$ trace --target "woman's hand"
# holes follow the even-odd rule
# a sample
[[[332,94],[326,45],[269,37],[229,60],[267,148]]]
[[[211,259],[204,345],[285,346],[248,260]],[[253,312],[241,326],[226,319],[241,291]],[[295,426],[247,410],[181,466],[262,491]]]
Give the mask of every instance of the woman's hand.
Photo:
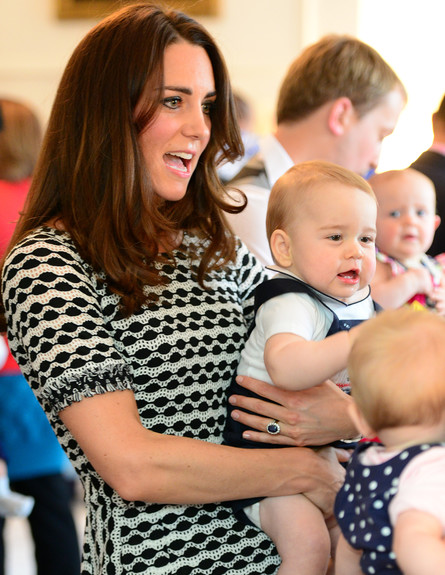
[[[240,385],[265,398],[270,401],[264,401],[257,398],[237,395],[233,395],[229,399],[230,404],[235,408],[231,415],[236,420],[256,431],[244,431],[244,437],[252,441],[292,446],[323,445],[341,439],[351,439],[358,435],[357,431],[351,421],[348,412],[348,408],[351,398],[330,381],[306,390],[296,391],[283,390],[265,383],[246,376],[238,376],[237,381]],[[273,420],[277,420],[280,427],[280,433],[276,435],[267,434],[267,425]],[[248,414],[245,410],[253,412]]]
[[[347,451],[330,447],[324,447],[313,453],[314,457],[310,463],[310,477],[307,489],[303,490],[303,494],[319,508],[323,513],[329,527],[333,526],[336,522],[333,511],[336,494],[344,482],[345,472],[345,468],[339,464],[339,461],[347,461],[350,455]]]

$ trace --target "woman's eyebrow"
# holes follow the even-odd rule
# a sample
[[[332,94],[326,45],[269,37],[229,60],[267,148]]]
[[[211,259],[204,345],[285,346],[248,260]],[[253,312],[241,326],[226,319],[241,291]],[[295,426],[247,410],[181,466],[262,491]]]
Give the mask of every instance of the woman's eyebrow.
[[[189,88],[180,86],[164,86],[164,90],[174,91],[182,93],[188,95],[192,95],[193,91]],[[213,97],[217,95],[217,94],[216,90],[206,94],[206,97]]]
[[[164,90],[176,91],[179,92],[183,93],[187,95],[191,95],[192,94],[192,90],[189,88],[178,86],[164,86]]]

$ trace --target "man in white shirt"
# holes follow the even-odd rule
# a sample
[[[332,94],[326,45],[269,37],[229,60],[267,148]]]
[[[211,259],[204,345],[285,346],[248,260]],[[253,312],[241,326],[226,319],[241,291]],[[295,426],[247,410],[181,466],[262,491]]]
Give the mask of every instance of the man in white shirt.
[[[355,38],[347,36],[329,35],[305,49],[290,67],[280,89],[277,107],[277,127],[273,135],[269,135],[260,142],[260,150],[227,186],[240,190],[247,196],[247,206],[241,213],[228,215],[229,222],[236,233],[265,266],[273,263],[267,240],[265,222],[269,193],[276,180],[294,164],[310,160],[325,160],[339,164],[365,177],[376,169],[383,139],[393,132],[407,98],[405,88],[396,74],[374,49]],[[237,193],[232,191],[231,195],[238,201],[243,201]]]

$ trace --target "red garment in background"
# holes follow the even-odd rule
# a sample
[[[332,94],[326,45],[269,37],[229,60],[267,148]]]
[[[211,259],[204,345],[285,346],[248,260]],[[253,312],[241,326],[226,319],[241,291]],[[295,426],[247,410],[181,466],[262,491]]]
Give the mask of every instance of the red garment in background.
[[[15,228],[16,224],[24,205],[31,181],[30,177],[18,182],[11,182],[0,179],[0,258],[4,255]],[[11,374],[21,372],[11,353],[9,353],[7,361],[0,371]]]
[[[0,257],[3,255],[12,236],[17,221],[23,208],[30,185],[32,179],[28,178],[17,182],[11,182],[0,179]]]

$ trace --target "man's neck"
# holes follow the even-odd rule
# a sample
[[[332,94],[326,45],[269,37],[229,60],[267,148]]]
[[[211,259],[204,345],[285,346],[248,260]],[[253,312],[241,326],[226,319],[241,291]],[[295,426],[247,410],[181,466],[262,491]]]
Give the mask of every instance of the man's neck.
[[[335,162],[335,149],[338,143],[333,141],[333,137],[328,127],[327,109],[323,106],[311,114],[306,118],[293,122],[279,124],[276,129],[275,136],[278,141],[283,147],[291,158],[294,163],[298,163],[317,159]]]

